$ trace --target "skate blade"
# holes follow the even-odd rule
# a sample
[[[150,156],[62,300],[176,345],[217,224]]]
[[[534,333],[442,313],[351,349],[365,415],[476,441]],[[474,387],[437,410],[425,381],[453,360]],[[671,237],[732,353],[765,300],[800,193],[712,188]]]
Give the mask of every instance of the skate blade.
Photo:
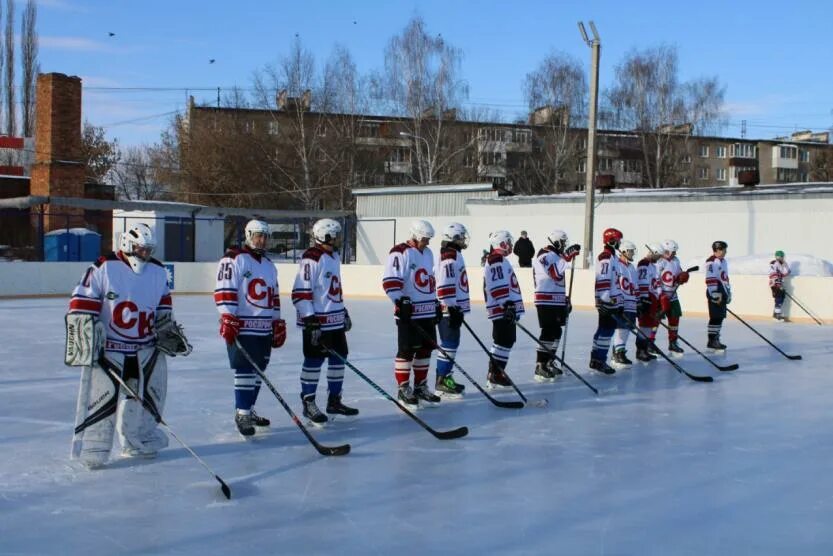
[[[153,452],[129,451],[122,451],[121,457],[131,459],[155,459],[159,453]]]
[[[633,365],[629,365],[615,362],[612,362],[608,365],[612,368],[616,370],[622,370],[630,368]]]
[[[506,386],[494,383],[487,381],[486,384],[486,388],[490,390],[504,390],[509,389],[512,387],[510,386]]]
[[[726,351],[725,349],[721,349],[707,348],[707,352],[718,355],[725,355]]]
[[[685,353],[680,353],[668,351],[668,356],[675,359],[679,359],[683,358],[684,354]]]
[[[338,413],[339,414],[328,414],[328,418],[331,423],[338,421],[344,423],[350,423],[358,420],[359,415],[346,415]]]
[[[329,423],[331,419],[328,417],[327,421],[319,423],[311,420],[312,419],[306,419],[307,425],[321,429],[326,428],[326,427]]]
[[[438,401],[437,402],[429,401],[423,399],[419,399],[419,407],[422,408],[433,408],[437,407],[442,403]]]
[[[434,393],[439,396],[444,400],[463,400],[463,394],[452,393],[448,393],[440,391]]]
[[[410,411],[416,411],[420,409],[420,408],[419,404],[411,404],[404,402],[401,400],[397,400],[397,403],[402,407]]]
[[[533,379],[537,382],[542,383],[552,383],[556,381],[558,379],[555,377],[543,377],[538,375],[534,375]]]

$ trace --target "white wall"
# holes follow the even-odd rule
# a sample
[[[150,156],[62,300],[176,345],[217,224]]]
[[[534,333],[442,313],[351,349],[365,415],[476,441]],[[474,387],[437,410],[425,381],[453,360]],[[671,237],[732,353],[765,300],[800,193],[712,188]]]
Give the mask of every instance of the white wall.
[[[208,219],[197,217],[195,225],[195,261],[200,262],[217,261],[222,257],[224,250],[224,221],[222,218]]]
[[[26,296],[63,295],[67,297],[87,267],[87,263],[42,263],[0,262],[0,298],[14,298]],[[767,276],[743,276],[735,275],[731,277],[734,297],[731,308],[742,316],[770,317],[773,310]],[[788,291],[826,321],[833,323],[833,277],[794,277],[787,279]],[[380,285],[384,267],[380,265],[343,265],[342,270],[345,296],[348,300],[364,297],[385,297]],[[212,294],[216,274],[216,262],[206,263],[175,263],[175,293]],[[691,281],[680,289],[681,303],[686,314],[705,314],[707,310],[703,271],[692,274]],[[573,302],[576,307],[590,308],[593,304],[594,280],[593,271],[577,269],[573,287]],[[297,264],[277,264],[283,306],[292,312],[289,296],[297,270]],[[471,261],[468,266],[473,302],[482,305],[482,269],[476,261]],[[516,269],[528,310],[532,311],[531,301],[533,288],[531,269]],[[792,308],[787,300],[786,308],[788,316],[799,321],[809,320],[798,307]],[[482,307],[475,307],[474,311],[484,318]]]

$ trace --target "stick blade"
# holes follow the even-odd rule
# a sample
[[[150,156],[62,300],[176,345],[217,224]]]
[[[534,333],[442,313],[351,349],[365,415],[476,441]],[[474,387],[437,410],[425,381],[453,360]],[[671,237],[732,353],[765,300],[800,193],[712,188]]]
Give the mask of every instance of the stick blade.
[[[226,499],[229,500],[231,499],[231,490],[229,486],[217,475],[215,475],[216,480],[220,483],[221,487],[221,490]]]
[[[434,436],[439,439],[454,439],[463,437],[467,435],[469,431],[468,427],[464,426],[456,429],[451,430],[447,431],[432,431]]]
[[[739,365],[737,364],[732,364],[730,365],[722,366],[718,366],[718,369],[725,372],[732,371],[739,369]]]
[[[344,445],[336,446],[328,447],[330,446],[317,445],[316,447],[321,455],[330,456],[341,456],[349,454],[351,450],[351,444],[346,444]]]
[[[801,360],[803,359],[802,355],[787,355],[786,357],[791,360]]]
[[[714,381],[714,378],[711,376],[705,376],[695,375],[685,372],[686,376],[695,381],[709,383]]]
[[[514,401],[504,402],[506,401],[493,400],[492,402],[496,407],[514,409],[521,409],[525,407],[524,403],[520,401]]]

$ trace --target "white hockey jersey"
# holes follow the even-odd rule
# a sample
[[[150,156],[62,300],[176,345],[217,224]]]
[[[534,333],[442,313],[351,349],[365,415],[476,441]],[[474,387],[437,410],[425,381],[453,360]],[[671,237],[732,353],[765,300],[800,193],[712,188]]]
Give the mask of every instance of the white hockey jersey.
[[[464,259],[461,251],[449,246],[440,249],[435,266],[436,278],[437,297],[443,306],[443,310],[447,313],[447,307],[457,306],[465,313],[470,312],[469,283]]]
[[[331,254],[316,246],[305,251],[300,262],[298,272],[295,279],[291,295],[292,301],[296,309],[296,323],[298,327],[303,327],[302,318],[314,315],[318,318],[322,330],[336,330],[344,327],[345,317],[340,270],[340,262],[337,251]]]
[[[790,274],[790,267],[786,261],[780,263],[776,258],[770,262],[769,281],[769,287],[783,287],[783,279]]]
[[[383,278],[383,288],[388,297],[394,302],[403,297],[409,297],[412,303],[413,311],[412,319],[434,318],[436,313],[436,302],[433,252],[427,247],[421,251],[408,242],[396,245],[391,250],[386,265]]]
[[[637,268],[639,292],[640,298],[647,301],[654,299],[659,300],[662,293],[662,287],[660,281],[656,264],[651,259],[646,257],[639,261]]]
[[[535,289],[534,296],[534,306],[566,306],[566,289],[565,280],[567,265],[567,261],[550,246],[540,250],[532,261],[533,277]]]
[[[620,257],[619,262],[619,267],[618,286],[623,296],[623,304],[625,312],[636,312],[639,298],[639,289],[637,269],[633,264],[626,259]]]
[[[710,295],[716,292],[722,292],[726,298],[731,298],[731,289],[728,272],[728,263],[724,258],[720,258],[713,255],[706,260],[706,273],[705,280],[707,288],[707,294]]]
[[[89,267],[73,291],[69,306],[69,313],[85,313],[99,316],[106,330],[105,351],[132,353],[144,348],[155,344],[154,323],[161,313],[173,310],[165,267],[155,259],[146,264],[141,274],[136,274],[121,253],[110,253]]]
[[[678,277],[682,270],[679,260],[676,256],[670,259],[662,258],[656,263],[660,279],[662,290],[668,297],[670,301],[674,301],[678,299],[677,290],[679,286]]]
[[[518,279],[509,260],[499,254],[491,253],[487,258],[484,270],[484,295],[489,320],[495,320],[503,317],[504,310],[503,305],[508,301],[513,301],[517,315],[522,315],[525,311]]]
[[[263,336],[272,335],[272,321],[281,319],[277,268],[266,255],[258,255],[245,247],[242,249],[230,248],[219,262],[214,297],[218,311],[222,314],[228,313],[236,316],[242,321],[240,335]]]
[[[600,302],[618,307],[623,306],[623,296],[619,286],[619,277],[621,273],[618,260],[614,252],[610,248],[606,247],[598,256],[595,268],[595,297],[597,304]]]

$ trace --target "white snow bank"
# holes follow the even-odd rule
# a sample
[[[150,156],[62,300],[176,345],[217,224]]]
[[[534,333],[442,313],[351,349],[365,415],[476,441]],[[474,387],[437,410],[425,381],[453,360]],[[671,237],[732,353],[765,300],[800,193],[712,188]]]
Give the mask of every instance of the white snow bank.
[[[785,258],[790,267],[792,276],[817,276],[828,277],[833,276],[833,263],[827,260],[804,254],[788,254]],[[730,275],[768,275],[770,262],[775,258],[772,254],[754,254],[740,257],[727,257]],[[699,264],[701,272],[706,270],[704,264],[709,255],[704,255],[700,257],[689,259],[683,264],[683,268],[687,268]]]

